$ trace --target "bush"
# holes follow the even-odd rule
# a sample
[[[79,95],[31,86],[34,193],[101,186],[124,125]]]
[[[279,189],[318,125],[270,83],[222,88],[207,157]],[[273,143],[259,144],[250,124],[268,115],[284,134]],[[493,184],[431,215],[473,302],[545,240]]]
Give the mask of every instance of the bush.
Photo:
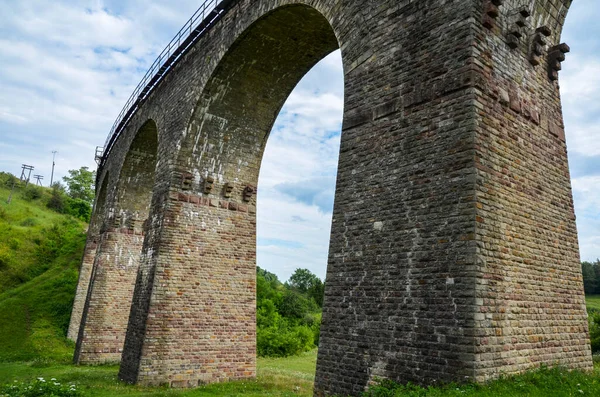
[[[8,268],[11,261],[12,256],[10,252],[7,251],[4,247],[0,246],[0,271],[4,270]]]
[[[31,227],[36,226],[38,222],[37,221],[36,219],[29,217],[31,218],[27,218],[22,221],[21,220],[20,226],[27,227]]]
[[[30,202],[41,198],[43,194],[43,189],[37,186],[31,185],[30,185],[23,191],[22,195],[23,199]]]
[[[55,211],[59,213],[65,213],[66,203],[67,198],[64,192],[64,188],[58,183],[52,184],[52,191],[51,196],[47,204],[48,208]]]
[[[299,354],[303,352],[308,351],[315,347],[313,342],[314,338],[313,333],[307,326],[285,326],[281,327],[257,328],[257,351],[260,356],[283,357]]]
[[[81,199],[68,199],[66,205],[65,212],[70,215],[71,215],[86,222],[90,222],[91,213],[92,209],[90,204],[88,202]]]
[[[13,184],[17,182],[19,180],[15,176],[9,173],[4,172],[0,172],[0,186],[3,186],[7,188],[12,188]]]

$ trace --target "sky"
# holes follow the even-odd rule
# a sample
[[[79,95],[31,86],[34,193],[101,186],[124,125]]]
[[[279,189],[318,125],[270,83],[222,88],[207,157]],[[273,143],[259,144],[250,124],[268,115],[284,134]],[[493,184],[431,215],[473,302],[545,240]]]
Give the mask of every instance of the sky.
[[[173,2],[154,0],[24,0],[20,1],[0,1],[0,126],[0,169],[20,176],[21,164],[34,165],[34,174],[43,175],[46,185],[50,182],[53,150],[57,151],[54,180],[60,180],[70,170],[85,166],[95,170],[94,154],[96,146],[103,146],[115,118],[144,73],[162,49],[200,5],[201,0],[179,0],[174,7]],[[321,278],[325,277],[343,107],[343,79],[340,53],[335,52],[320,63],[302,80],[288,99],[271,133],[260,171],[258,204],[257,263],[286,281],[296,268],[307,268]],[[560,76],[568,148],[582,261],[600,258],[600,27],[595,22],[600,19],[600,5],[597,0],[576,0],[571,7],[561,41],[569,43],[571,49]]]

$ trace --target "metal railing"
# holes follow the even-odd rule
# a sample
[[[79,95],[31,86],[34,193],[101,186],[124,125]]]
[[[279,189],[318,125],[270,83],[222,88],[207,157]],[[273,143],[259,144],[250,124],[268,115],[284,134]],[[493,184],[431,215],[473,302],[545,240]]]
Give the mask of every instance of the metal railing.
[[[106,140],[99,167],[102,167],[112,148],[124,127],[142,103],[163,78],[172,68],[175,64],[198,40],[213,24],[221,18],[236,0],[205,0],[204,2],[158,56],[135,89],[118,116]]]

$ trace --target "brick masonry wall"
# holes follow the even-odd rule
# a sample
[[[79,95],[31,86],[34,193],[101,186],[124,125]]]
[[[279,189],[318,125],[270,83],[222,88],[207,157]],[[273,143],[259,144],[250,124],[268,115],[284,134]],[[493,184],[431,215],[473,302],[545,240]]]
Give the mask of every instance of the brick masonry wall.
[[[562,365],[572,368],[591,369],[591,357],[576,228],[558,84],[551,75],[554,60],[552,48],[560,43],[560,31],[570,2],[507,2],[498,8],[500,13],[491,26],[477,25],[476,51],[479,55],[477,67],[483,78],[477,92],[477,125],[476,147],[477,185],[477,259],[480,275],[477,282],[476,343],[477,380],[486,380],[502,373],[509,374],[535,367],[541,363]]]
[[[87,290],[86,302],[83,308],[74,357],[74,361],[79,364],[116,363],[120,362],[128,323],[135,282],[140,261],[140,255],[147,225],[156,165],[157,135],[156,125],[149,121],[139,129],[130,145],[121,167],[114,192],[111,196],[112,201],[105,212],[106,218],[100,229],[100,241]],[[78,289],[83,290],[85,286],[79,285]],[[105,174],[104,180],[109,181]]]
[[[120,230],[108,230],[100,236],[99,253],[94,264],[94,270],[77,342],[74,361],[78,364],[93,364],[116,363],[120,362],[125,336],[125,331],[129,316],[136,274],[138,257],[143,240],[143,235],[134,233],[127,229]]]
[[[77,341],[81,320],[93,267],[97,250],[97,243],[99,235],[88,234],[82,262],[80,266],[78,283],[75,298],[73,304],[72,313],[67,336],[71,341]]]
[[[108,177],[106,174],[100,185],[94,205],[93,212],[90,222],[86,244],[79,272],[78,283],[74,300],[71,318],[67,335],[68,338],[76,343],[78,335],[89,286],[94,263],[96,256],[98,243],[103,223],[106,217],[105,211],[106,207]]]
[[[570,0],[506,1],[496,10],[500,1],[467,0],[433,1],[239,0],[175,67],[133,116],[102,170],[118,176],[132,140],[150,118],[157,125],[158,143],[153,189],[119,377],[129,382],[190,387],[203,383],[255,376],[255,197],[247,187],[255,188],[261,157],[273,120],[293,86],[310,67],[338,45],[342,51],[345,80],[345,109],[315,389],[315,395],[359,394],[377,377],[422,383],[469,379],[482,380],[556,361],[573,368],[590,368],[591,361],[558,87],[553,79],[557,49],[531,59],[537,27],[549,26],[548,48],[557,44]],[[523,5],[531,7],[524,26],[519,16]],[[525,30],[515,42],[514,24]],[[113,204],[128,201],[117,194]]]

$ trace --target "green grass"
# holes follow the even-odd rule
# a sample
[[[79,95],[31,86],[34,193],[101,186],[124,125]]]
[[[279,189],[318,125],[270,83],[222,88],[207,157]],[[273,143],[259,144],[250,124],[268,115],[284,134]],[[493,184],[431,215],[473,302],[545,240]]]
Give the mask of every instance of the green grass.
[[[215,384],[189,390],[161,388],[146,388],[123,384],[117,380],[118,366],[93,366],[87,367],[68,365],[41,365],[34,363],[0,363],[0,384],[10,384],[16,381],[33,381],[39,377],[49,380],[53,378],[64,384],[73,384],[86,396],[182,396],[242,396],[255,397],[278,396],[311,396],[316,363],[316,349],[300,356],[285,358],[258,358],[258,375],[256,380]],[[558,368],[543,368],[521,375],[500,379],[484,385],[471,384],[424,388],[413,386],[395,386],[373,387],[368,395],[372,397],[393,397],[398,396],[427,397],[493,397],[526,396],[535,397],[600,396],[600,369],[597,365],[595,370],[590,373],[563,370]]]
[[[595,310],[600,311],[600,295],[586,295],[586,305],[589,311],[589,309],[591,309]]]
[[[39,377],[49,380],[53,378],[64,384],[73,384],[87,396],[223,396],[246,396],[250,397],[275,396],[312,396],[312,391],[316,362],[316,350],[291,358],[263,359],[259,358],[257,379],[253,381],[231,382],[210,385],[191,390],[185,390],[161,388],[145,388],[123,384],[117,380],[118,366],[105,366],[85,367],[69,365],[61,365],[39,366],[34,363],[0,363],[0,385],[20,381],[32,381]]]

